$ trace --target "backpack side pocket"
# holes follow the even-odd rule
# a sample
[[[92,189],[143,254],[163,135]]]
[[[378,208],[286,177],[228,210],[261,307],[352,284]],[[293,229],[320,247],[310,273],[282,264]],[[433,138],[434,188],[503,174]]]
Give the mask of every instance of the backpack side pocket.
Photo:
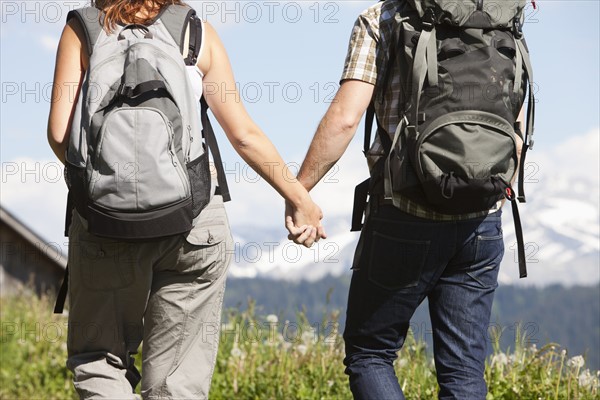
[[[210,200],[211,177],[209,163],[208,152],[204,152],[204,153],[186,165],[191,188],[192,202],[192,214],[195,219],[206,206]]]

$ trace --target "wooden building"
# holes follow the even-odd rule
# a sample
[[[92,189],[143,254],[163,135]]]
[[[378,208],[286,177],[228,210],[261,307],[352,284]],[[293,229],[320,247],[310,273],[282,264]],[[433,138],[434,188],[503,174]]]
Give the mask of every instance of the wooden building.
[[[20,293],[23,289],[32,290],[39,294],[51,290],[57,292],[62,281],[67,262],[66,257],[62,254],[58,245],[47,242],[35,233],[5,209],[0,206],[0,296],[8,296]]]

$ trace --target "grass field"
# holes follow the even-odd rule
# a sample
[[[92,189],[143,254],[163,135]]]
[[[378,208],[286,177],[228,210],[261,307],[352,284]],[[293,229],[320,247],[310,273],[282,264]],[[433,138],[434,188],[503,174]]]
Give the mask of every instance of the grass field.
[[[347,399],[351,397],[343,370],[343,344],[337,325],[337,311],[324,316],[321,323],[311,325],[300,312],[295,321],[280,321],[275,315],[261,316],[256,314],[251,304],[247,311],[229,310],[225,312],[220,346],[210,399]],[[65,367],[67,326],[66,317],[51,315],[52,305],[48,297],[22,297],[0,299],[1,332],[0,399],[76,399],[69,372]],[[548,344],[539,348],[517,340],[513,349],[502,353],[497,345],[487,363],[486,378],[489,388],[488,399],[600,399],[599,372],[587,370],[583,356],[570,354],[557,344]],[[436,397],[437,389],[434,366],[424,344],[410,337],[394,364],[407,399],[431,399]]]

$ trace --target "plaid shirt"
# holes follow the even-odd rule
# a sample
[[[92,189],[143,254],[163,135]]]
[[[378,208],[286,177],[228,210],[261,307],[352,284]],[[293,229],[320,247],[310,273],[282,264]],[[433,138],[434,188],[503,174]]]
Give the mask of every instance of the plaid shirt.
[[[392,0],[387,0],[378,3],[365,10],[358,18],[353,28],[346,60],[341,80],[360,80],[377,86],[382,84],[387,72],[389,61],[389,51],[395,27],[403,20],[408,8],[407,2]],[[390,84],[381,101],[375,101],[375,107],[377,118],[382,128],[391,135],[390,140],[393,140],[393,135],[400,121],[399,110],[399,102],[401,98],[401,77],[408,71],[401,71],[399,63],[393,63],[393,69],[390,76]],[[442,221],[472,219],[486,215],[488,211],[459,215],[447,215],[438,213],[422,205],[395,194],[400,200],[400,209],[405,212],[423,218]],[[367,155],[368,162],[370,167],[381,157],[386,155],[380,140],[377,136]],[[500,202],[488,212],[496,211],[502,206]]]

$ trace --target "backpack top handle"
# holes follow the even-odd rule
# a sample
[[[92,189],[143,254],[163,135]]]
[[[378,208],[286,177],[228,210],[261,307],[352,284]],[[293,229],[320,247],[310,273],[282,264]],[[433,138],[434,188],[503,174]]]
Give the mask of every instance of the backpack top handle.
[[[160,19],[168,32],[178,46],[183,55],[186,35],[189,26],[191,35],[196,38],[190,42],[186,59],[186,65],[193,65],[189,62],[195,62],[194,57],[194,53],[196,58],[199,51],[201,39],[201,28],[198,30],[199,21],[195,10],[189,6],[169,4],[162,9],[155,17],[150,24],[151,25]],[[70,11],[67,15],[66,22],[75,17],[83,28],[87,45],[88,53],[88,57],[92,55],[95,46],[103,30],[103,24],[104,12],[96,7],[85,7]]]

